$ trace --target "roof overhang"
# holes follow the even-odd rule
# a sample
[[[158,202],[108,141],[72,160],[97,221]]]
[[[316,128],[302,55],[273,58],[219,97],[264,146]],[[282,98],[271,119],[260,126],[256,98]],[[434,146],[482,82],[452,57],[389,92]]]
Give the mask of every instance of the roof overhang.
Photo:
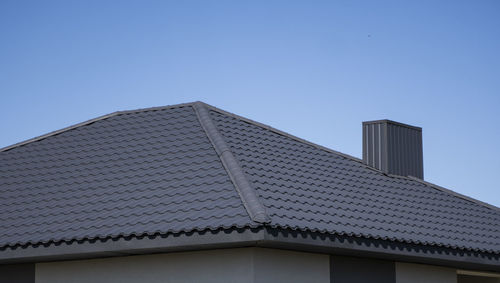
[[[390,241],[298,231],[275,228],[263,228],[249,229],[232,229],[171,234],[150,236],[128,237],[112,239],[76,241],[4,248],[0,252],[0,264],[71,260],[174,252],[226,248],[257,247],[274,248],[309,252],[367,257],[406,262],[446,266],[462,269],[500,272],[500,255],[496,254],[462,250],[433,246],[428,246]]]

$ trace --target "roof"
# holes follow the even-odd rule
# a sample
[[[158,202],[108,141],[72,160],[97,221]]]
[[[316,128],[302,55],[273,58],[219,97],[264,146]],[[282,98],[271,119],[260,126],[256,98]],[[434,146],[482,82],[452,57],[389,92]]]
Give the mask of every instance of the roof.
[[[500,209],[414,178],[388,175],[364,164],[361,160],[311,143],[253,121],[235,115],[200,102],[172,106],[117,112],[2,149],[0,153],[0,251],[21,246],[89,240],[199,231],[214,231],[222,229],[267,227],[380,240],[384,241],[500,254]]]

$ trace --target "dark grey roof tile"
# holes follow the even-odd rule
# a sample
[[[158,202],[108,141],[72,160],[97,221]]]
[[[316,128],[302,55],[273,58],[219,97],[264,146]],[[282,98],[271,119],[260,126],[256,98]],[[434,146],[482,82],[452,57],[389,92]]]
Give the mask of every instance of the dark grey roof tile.
[[[114,236],[133,234],[137,235],[161,232],[172,232],[249,226],[256,225],[249,218],[237,193],[212,145],[203,130],[192,107],[188,106],[162,110],[120,114],[7,150],[0,153],[0,246],[31,243]]]
[[[272,225],[279,227],[395,240],[405,242],[422,243],[452,247],[500,252],[500,211],[483,206],[408,178],[388,176],[369,167],[356,160],[304,143],[284,134],[279,133],[219,111],[214,110],[210,112],[218,128],[235,154],[249,178],[253,183],[273,221]]]
[[[199,103],[182,106],[123,112],[24,143],[0,152],[0,246],[31,244],[86,239],[237,227],[255,227],[263,225],[252,220],[257,215],[271,227],[293,229],[485,251],[500,253],[500,210],[496,210],[409,178],[385,175],[353,158],[318,147],[271,129]],[[236,161],[238,174],[225,167],[232,157]],[[233,177],[238,175],[240,187],[234,185],[227,170]],[[242,193],[252,199],[249,204]]]

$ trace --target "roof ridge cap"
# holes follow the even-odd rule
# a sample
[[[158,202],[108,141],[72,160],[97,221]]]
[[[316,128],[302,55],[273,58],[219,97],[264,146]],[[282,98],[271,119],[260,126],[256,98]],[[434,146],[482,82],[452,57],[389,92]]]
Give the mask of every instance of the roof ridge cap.
[[[359,158],[335,150],[315,143],[301,138],[273,127],[256,121],[233,113],[223,110],[214,106],[203,103],[210,109],[229,116],[249,123],[263,128],[276,133],[292,139],[297,141],[314,147],[327,152],[336,154],[343,157],[360,163],[371,169],[380,173],[385,173],[382,171],[377,169],[366,164]]]
[[[247,212],[252,220],[259,223],[266,223],[270,222],[270,218],[267,213],[256,192],[251,186],[245,175],[245,174],[223,137],[216,127],[213,121],[210,117],[205,103],[200,102],[196,102],[192,104],[199,121],[206,134],[213,146],[223,164],[241,199]]]
[[[496,207],[496,206],[476,199],[462,194],[446,188],[440,186],[413,176],[396,176],[399,177],[406,178],[411,180],[416,181],[440,191],[448,193],[454,196],[474,203],[485,207],[493,210],[497,212],[500,212],[500,207]]]
[[[117,111],[94,118],[75,124],[65,127],[61,129],[49,132],[17,143],[7,146],[0,148],[0,152],[4,152],[33,142],[39,141],[52,136],[83,126],[118,115],[143,112],[147,111],[162,110],[192,105],[194,102],[184,103],[172,105],[156,107],[144,108],[133,110],[129,110]]]
[[[34,142],[65,132],[70,130],[96,122],[107,118],[115,116],[121,113],[120,111],[116,111],[111,113],[100,116],[97,117],[86,121],[71,125],[58,130],[52,131],[48,133],[28,139],[2,148],[0,148],[0,152],[4,152],[9,150],[15,148]]]
[[[339,155],[343,157],[360,163],[367,168],[384,175],[388,177],[408,179],[412,180],[417,181],[433,188],[450,194],[462,199],[467,200],[495,211],[500,212],[500,208],[482,201],[472,198],[454,191],[412,176],[404,176],[389,174],[378,169],[374,167],[368,165],[358,158],[332,149],[306,140],[283,131],[277,129],[270,126],[253,120],[218,108],[217,107],[200,102],[210,109],[229,116],[249,123],[263,128],[284,136],[305,144],[309,145],[321,150],[331,153]]]

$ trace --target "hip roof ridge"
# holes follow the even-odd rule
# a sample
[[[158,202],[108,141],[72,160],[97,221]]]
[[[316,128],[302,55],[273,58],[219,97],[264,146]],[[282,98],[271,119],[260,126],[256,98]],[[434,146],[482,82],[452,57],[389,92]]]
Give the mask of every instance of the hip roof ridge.
[[[193,106],[199,121],[206,134],[213,146],[223,164],[241,199],[247,212],[252,220],[259,223],[269,223],[271,219],[266,212],[266,210],[255,190],[247,179],[243,170],[227,144],[211,118],[209,113],[203,102],[194,102]]]

